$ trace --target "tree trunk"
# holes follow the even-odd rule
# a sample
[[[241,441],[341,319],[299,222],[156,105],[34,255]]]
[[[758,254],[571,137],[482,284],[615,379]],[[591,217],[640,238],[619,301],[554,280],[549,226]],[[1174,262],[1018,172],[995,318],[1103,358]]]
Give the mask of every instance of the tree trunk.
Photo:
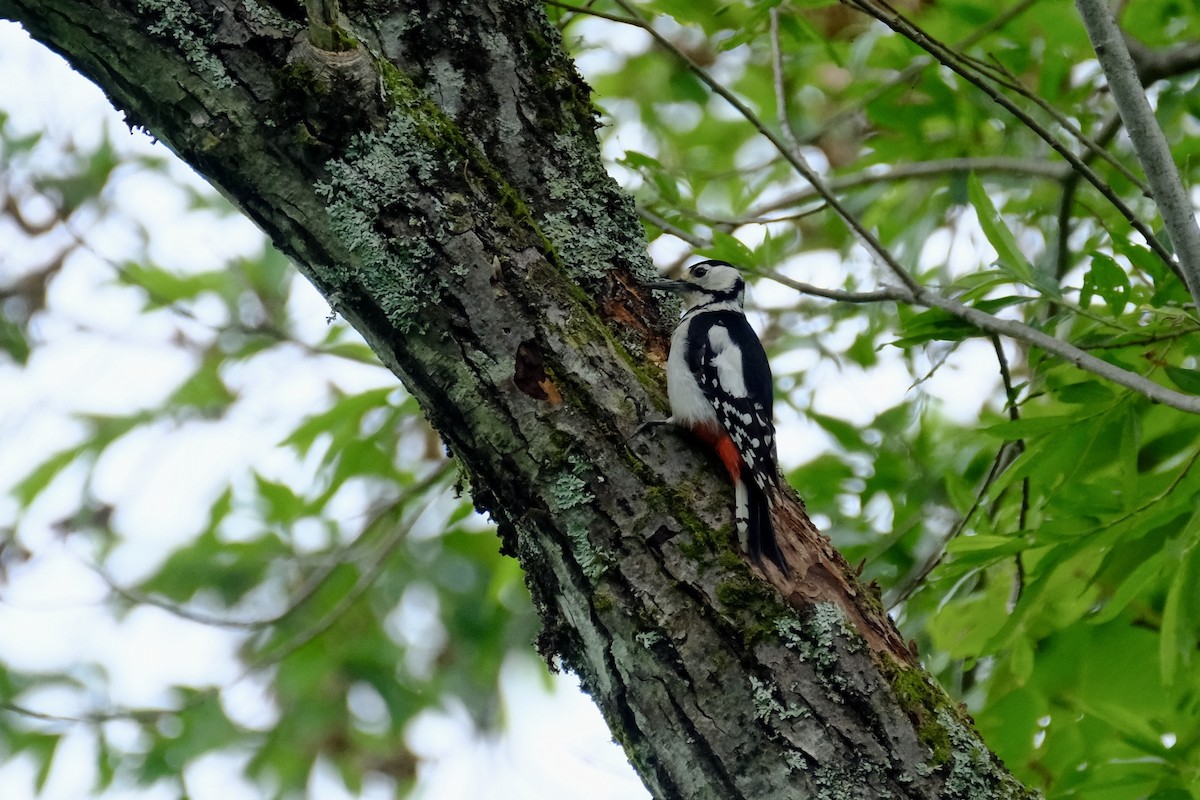
[[[589,95],[539,6],[523,0],[448,2],[356,0],[331,19],[309,21],[295,3],[237,0],[0,0],[0,15],[14,19],[100,85],[131,122],[161,139],[254,219],[401,378],[464,466],[475,502],[498,522],[504,549],[519,559],[545,626],[539,645],[545,658],[578,672],[652,793],[659,798],[980,798],[1029,796],[979,740],[968,718],[926,677],[880,607],[877,594],[860,587],[843,560],[812,527],[798,498],[787,497],[775,518],[792,575],[760,574],[735,553],[730,494],[717,465],[675,432],[662,430],[624,441],[643,419],[662,416],[667,317],[638,281],[650,275],[641,228],[631,204],[600,165]]]

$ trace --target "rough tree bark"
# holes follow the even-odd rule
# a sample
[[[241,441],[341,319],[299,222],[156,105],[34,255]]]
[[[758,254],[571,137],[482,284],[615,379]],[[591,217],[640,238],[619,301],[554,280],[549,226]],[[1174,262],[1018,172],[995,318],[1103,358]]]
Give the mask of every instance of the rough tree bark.
[[[978,738],[969,720],[924,673],[878,604],[810,523],[798,498],[790,497],[777,517],[793,579],[753,571],[733,550],[729,493],[718,468],[679,436],[666,431],[624,442],[641,418],[662,413],[666,317],[637,281],[650,275],[635,209],[601,168],[588,92],[537,4],[525,1],[351,0],[335,18],[310,22],[294,2],[254,0],[0,0],[0,15],[16,20],[102,87],[131,122],[161,139],[251,216],[402,379],[468,472],[474,501],[498,521],[504,549],[519,559],[545,626],[539,645],[545,657],[578,672],[649,788],[658,798],[1006,798],[1029,796]]]

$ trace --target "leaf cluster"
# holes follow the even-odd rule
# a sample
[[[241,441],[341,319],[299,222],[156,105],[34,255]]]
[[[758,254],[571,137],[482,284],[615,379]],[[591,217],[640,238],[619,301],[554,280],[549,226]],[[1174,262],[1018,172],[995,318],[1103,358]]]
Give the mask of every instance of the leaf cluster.
[[[654,252],[668,265],[694,254],[736,262],[760,278],[754,288],[773,361],[786,434],[804,438],[787,474],[835,545],[881,586],[898,620],[946,687],[967,703],[990,745],[1022,779],[1051,797],[1200,797],[1196,737],[1200,612],[1195,587],[1197,418],[1050,354],[1021,332],[1044,333],[1111,366],[1190,396],[1199,392],[1195,306],[1169,257],[1160,223],[1072,2],[946,3],[617,2],[550,5],[567,35],[578,34],[580,57],[604,110],[617,173],[637,197]],[[1195,64],[1181,57],[1152,88],[1156,112],[1186,186],[1197,181]],[[1200,18],[1175,2],[1146,2],[1123,7],[1122,26],[1154,52],[1200,40]],[[1016,336],[985,328],[951,308],[923,304],[913,286],[1016,325]],[[1064,150],[1096,173],[1092,183],[1063,158]],[[643,43],[605,51],[604,36]],[[806,164],[823,186],[805,178],[795,163]]]
[[[163,158],[102,139],[95,150],[64,153],[52,134],[19,138],[0,123],[0,147],[9,166],[0,182],[4,229],[14,231],[14,252],[50,254],[0,275],[6,378],[37,385],[32,370],[44,359],[63,361],[56,329],[75,312],[54,292],[55,281],[92,280],[94,296],[108,309],[79,321],[82,339],[108,364],[105,385],[126,386],[124,406],[100,411],[105,390],[13,409],[15,425],[46,419],[72,432],[54,451],[29,450],[7,492],[11,502],[0,521],[0,580],[14,591],[39,578],[39,568],[64,557],[88,576],[116,636],[149,613],[172,620],[163,648],[179,647],[191,625],[213,628],[232,655],[221,679],[163,678],[156,705],[128,704],[112,684],[124,667],[99,653],[44,671],[23,670],[7,651],[0,659],[0,758],[32,760],[37,792],[64,763],[55,753],[76,728],[92,731],[95,791],[134,784],[166,786],[186,797],[188,770],[210,755],[238,756],[248,779],[265,798],[303,795],[319,765],[332,767],[350,792],[359,793],[368,779],[404,792],[415,784],[419,761],[406,736],[411,723],[425,715],[461,708],[478,732],[495,732],[506,722],[497,689],[500,670],[512,654],[527,655],[535,632],[534,614],[514,561],[500,557],[498,540],[454,485],[454,467],[410,398],[345,322],[333,319],[288,262],[255,233],[240,253],[190,261],[167,241],[179,229],[145,221],[142,208],[122,200],[131,182],[159,179],[166,167]],[[227,229],[245,222],[213,190],[185,180],[178,225]],[[122,330],[172,367],[160,375],[145,375],[103,340],[109,330]],[[135,509],[149,504],[156,534],[176,544],[147,550]],[[106,258],[99,244],[116,231],[133,231],[120,259]],[[280,433],[230,460],[223,455],[265,429]],[[163,485],[172,499],[156,502],[146,488]],[[162,653],[147,652],[131,657],[155,661]]]

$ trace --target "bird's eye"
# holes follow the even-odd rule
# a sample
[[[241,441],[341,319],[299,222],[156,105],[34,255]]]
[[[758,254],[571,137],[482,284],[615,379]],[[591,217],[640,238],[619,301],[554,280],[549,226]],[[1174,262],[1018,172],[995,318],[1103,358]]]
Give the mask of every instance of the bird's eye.
[[[701,278],[705,276],[708,272],[708,268],[704,267],[697,267],[692,270],[693,277]]]

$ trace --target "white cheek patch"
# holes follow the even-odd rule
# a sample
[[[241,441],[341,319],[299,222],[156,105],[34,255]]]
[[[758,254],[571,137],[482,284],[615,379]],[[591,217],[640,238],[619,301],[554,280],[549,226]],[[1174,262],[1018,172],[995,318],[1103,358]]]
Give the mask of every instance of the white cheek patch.
[[[722,325],[713,325],[708,332],[709,343],[714,353],[712,364],[718,372],[718,383],[726,393],[733,397],[742,398],[748,396],[744,376],[741,351],[732,341],[726,328]]]

